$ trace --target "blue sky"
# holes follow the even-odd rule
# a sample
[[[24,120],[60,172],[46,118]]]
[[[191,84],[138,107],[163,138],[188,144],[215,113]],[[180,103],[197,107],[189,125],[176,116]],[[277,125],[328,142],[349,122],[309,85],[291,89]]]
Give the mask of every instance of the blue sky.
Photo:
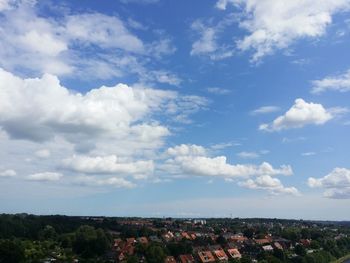
[[[350,167],[349,162],[350,100],[350,0],[321,0],[316,7],[313,0],[288,1],[268,0],[169,1],[165,0],[73,1],[0,0],[0,212],[48,214],[130,216],[216,217],[268,217],[345,220],[350,218]]]

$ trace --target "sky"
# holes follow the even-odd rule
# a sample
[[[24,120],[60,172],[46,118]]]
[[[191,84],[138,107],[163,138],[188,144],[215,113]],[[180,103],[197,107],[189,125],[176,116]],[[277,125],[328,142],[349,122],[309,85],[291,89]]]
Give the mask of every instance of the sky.
[[[78,1],[0,0],[0,213],[21,213],[110,216],[177,217],[259,217],[332,220],[350,220],[350,0],[319,0],[317,6],[313,0],[111,0],[102,1],[90,0]]]

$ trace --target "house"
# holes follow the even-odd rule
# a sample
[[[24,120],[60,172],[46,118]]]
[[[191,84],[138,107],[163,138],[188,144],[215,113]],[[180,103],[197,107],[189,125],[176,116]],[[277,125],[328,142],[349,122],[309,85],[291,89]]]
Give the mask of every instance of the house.
[[[299,241],[303,246],[307,247],[311,245],[311,240],[307,239],[300,239],[300,241]]]
[[[162,236],[164,240],[164,241],[168,242],[172,240],[174,238],[174,234],[170,231],[168,231],[168,232],[162,235]]]
[[[239,243],[243,243],[248,240],[248,238],[241,235],[235,235],[231,237],[231,241]]]
[[[120,249],[120,247],[123,241],[121,240],[123,239],[117,238],[119,239],[114,239],[114,243],[113,246],[116,250],[117,251],[121,250]]]
[[[215,250],[213,252],[216,257],[219,261],[228,261],[228,257],[222,248],[221,249]]]
[[[180,263],[194,263],[195,261],[194,257],[190,254],[183,254],[185,255],[180,255],[179,257]]]
[[[283,238],[276,238],[275,237],[274,242],[278,242],[283,248],[284,249],[289,249],[291,246],[291,241]]]
[[[133,237],[129,238],[127,238],[126,241],[128,245],[132,245],[136,243],[136,239]]]
[[[164,263],[176,263],[176,261],[174,257],[172,256],[167,256],[165,259]]]
[[[199,258],[201,262],[201,263],[205,263],[214,262],[216,261],[213,255],[210,251],[202,251],[198,252],[198,254]]]
[[[231,248],[227,250],[227,251],[229,255],[232,259],[240,259],[242,257],[241,254],[238,249],[234,248]]]
[[[273,244],[276,249],[283,250],[283,246],[278,242],[274,242]]]
[[[274,250],[272,246],[270,245],[264,245],[266,246],[262,246],[262,249],[266,252],[270,252]]]
[[[189,240],[191,240],[191,236],[186,232],[182,232],[181,234],[182,238]]]

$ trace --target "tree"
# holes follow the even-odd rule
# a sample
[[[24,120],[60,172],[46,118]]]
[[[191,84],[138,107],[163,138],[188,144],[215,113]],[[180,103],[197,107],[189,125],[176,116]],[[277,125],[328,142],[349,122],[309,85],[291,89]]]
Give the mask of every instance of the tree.
[[[0,240],[0,263],[17,263],[24,262],[25,257],[23,248],[19,242],[10,240]]]
[[[297,255],[304,256],[306,255],[306,251],[304,247],[301,245],[299,244],[295,246],[295,252]]]
[[[54,240],[57,236],[57,234],[54,228],[50,225],[46,225],[40,232],[39,230],[39,239],[42,240],[47,240],[49,239]]]
[[[109,247],[110,242],[102,229],[95,230],[95,228],[87,225],[82,225],[84,226],[79,227],[75,233],[75,240],[73,244],[73,248],[75,252],[85,258],[89,258],[101,255],[106,252]]]
[[[147,247],[146,252],[146,258],[148,263],[164,263],[164,262],[166,255],[163,248],[157,245],[151,245]]]

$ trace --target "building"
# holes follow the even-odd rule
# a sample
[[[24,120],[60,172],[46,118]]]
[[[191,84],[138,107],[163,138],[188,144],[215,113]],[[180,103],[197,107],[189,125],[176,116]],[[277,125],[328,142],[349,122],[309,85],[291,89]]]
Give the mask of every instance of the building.
[[[229,255],[232,259],[240,259],[242,257],[241,254],[237,248],[231,248],[227,250],[227,251]]]
[[[199,255],[200,262],[205,263],[214,262],[216,261],[213,255],[210,251],[202,251],[198,252],[198,257]]]
[[[164,262],[167,263],[176,263],[176,261],[174,257],[172,256],[168,256],[166,257]]]
[[[262,249],[266,252],[270,252],[274,250],[272,246],[270,245],[264,245],[266,246],[262,246]]]
[[[180,263],[194,263],[195,261],[194,257],[190,254],[186,254],[184,255],[180,255],[179,257]]]
[[[223,249],[217,249],[219,250],[214,250],[213,252],[216,257],[219,261],[228,261],[228,257],[224,251]]]

